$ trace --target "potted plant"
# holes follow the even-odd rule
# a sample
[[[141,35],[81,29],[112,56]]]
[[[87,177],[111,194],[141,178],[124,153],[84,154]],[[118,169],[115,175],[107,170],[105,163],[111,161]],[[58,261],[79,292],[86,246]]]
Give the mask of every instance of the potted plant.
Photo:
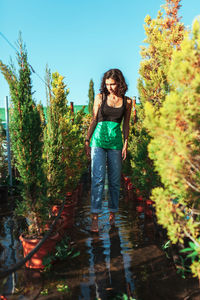
[[[64,78],[56,72],[51,75],[48,71],[48,81],[50,93],[48,94],[50,95],[49,100],[47,104],[47,123],[44,132],[44,151],[45,167],[45,171],[47,175],[48,185],[47,191],[51,204],[61,203],[65,197],[66,193],[66,185],[63,179],[63,175],[65,172],[65,165],[63,152],[64,144],[64,119],[68,109],[67,106],[67,98],[68,90],[65,90],[66,87],[63,81]]]
[[[46,81],[49,88],[47,102],[47,122],[44,135],[44,146],[45,168],[48,180],[48,196],[53,206],[53,214],[57,214],[61,203],[66,199],[66,204],[64,207],[62,215],[66,215],[68,224],[66,226],[70,227],[73,223],[74,209],[76,203],[75,198],[77,194],[77,186],[82,174],[83,169],[85,169],[86,161],[83,144],[85,129],[83,120],[85,115],[83,110],[75,114],[71,110],[68,106],[67,96],[69,92],[64,83],[64,77],[57,72],[51,74],[48,69]]]
[[[19,175],[20,190],[21,192],[22,200],[17,202],[16,214],[26,218],[28,225],[27,233],[22,235],[21,239],[24,247],[25,244],[25,240],[32,238],[41,238],[46,230],[46,224],[49,218],[49,207],[47,193],[45,173],[44,170],[42,153],[43,149],[43,134],[41,124],[40,114],[36,106],[32,96],[31,73],[30,67],[27,60],[27,51],[20,37],[18,42],[20,51],[17,54],[17,58],[19,69],[18,74],[13,66],[7,66],[0,62],[0,68],[9,85],[12,104],[10,123],[11,145],[17,170]],[[30,251],[31,247],[29,244],[26,253]]]
[[[66,132],[72,132],[72,121],[70,118],[70,123],[66,123],[65,119],[70,115],[70,110],[67,104],[67,96],[69,92],[66,88],[64,81],[64,77],[57,72],[51,74],[47,68],[46,74],[47,74],[46,78],[47,84],[49,88],[47,102],[47,123],[44,132],[44,148],[45,170],[47,177],[47,191],[48,197],[52,206],[52,214],[56,217],[63,201],[69,202],[71,199],[72,192],[68,193],[68,196],[66,200],[67,192],[67,183],[65,178],[66,170],[65,150],[66,138]],[[70,213],[68,213],[69,204],[66,203],[61,214],[61,218],[63,219],[63,223],[61,227],[65,229],[73,225],[74,209],[74,203],[71,204],[70,209]]]
[[[86,134],[87,126],[86,126],[87,119],[84,112],[83,113],[84,108],[75,114],[73,118],[72,130],[66,131],[65,132],[66,139],[65,140],[64,154],[66,166],[66,182],[67,190],[70,191],[77,190],[78,186],[79,186],[80,180],[83,174],[87,169],[88,164],[88,160],[85,153],[84,146],[84,138]],[[65,118],[66,129],[68,127],[67,124],[70,124],[71,117],[70,114]]]

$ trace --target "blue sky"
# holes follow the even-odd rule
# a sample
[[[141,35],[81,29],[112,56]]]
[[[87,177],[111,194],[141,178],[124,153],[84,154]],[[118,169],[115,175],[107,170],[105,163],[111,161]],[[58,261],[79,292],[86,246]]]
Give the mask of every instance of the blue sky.
[[[16,0],[0,0],[0,9],[1,13],[0,24],[0,30],[12,44],[16,45],[16,41],[20,30],[28,51],[28,58],[29,62],[40,77],[44,78],[46,63],[53,72],[57,71],[65,77],[65,82],[70,90],[68,100],[77,104],[88,105],[88,91],[90,78],[94,80],[95,93],[99,92],[100,83],[103,73],[111,68],[118,68],[122,70],[127,81],[129,88],[127,94],[129,97],[138,96],[137,87],[138,71],[141,58],[140,55],[140,48],[145,37],[143,25],[145,16],[149,14],[153,18],[155,18],[159,9],[165,2],[164,0],[148,0],[144,1],[132,0]],[[200,14],[200,4],[199,0],[182,0],[181,3],[180,15],[184,24],[190,26],[196,16]],[[45,86],[43,82],[33,73],[32,78],[34,98],[38,104],[40,100],[46,106]],[[11,57],[15,63],[15,52],[0,35],[0,58],[4,63],[8,64]],[[4,97],[9,94],[9,88],[1,73],[0,76],[0,107],[4,106]]]

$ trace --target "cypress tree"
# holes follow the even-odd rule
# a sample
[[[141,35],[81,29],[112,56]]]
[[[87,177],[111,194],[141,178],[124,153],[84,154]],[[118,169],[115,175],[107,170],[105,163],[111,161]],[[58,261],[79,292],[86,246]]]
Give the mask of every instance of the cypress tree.
[[[44,148],[45,166],[48,182],[48,196],[52,204],[60,204],[66,196],[66,192],[73,192],[84,171],[87,167],[87,160],[83,146],[85,133],[86,129],[84,125],[84,108],[80,111],[74,114],[68,106],[67,96],[69,92],[64,81],[64,77],[57,72],[51,74],[49,70],[47,70],[46,75],[47,85],[49,86],[48,97],[47,118],[47,122],[44,135]]]
[[[140,96],[140,100],[143,104],[148,101],[153,104],[156,112],[160,108],[164,100],[170,89],[167,77],[172,55],[174,48],[178,48],[183,38],[184,30],[184,26],[178,17],[178,11],[180,8],[180,0],[166,0],[166,4],[164,6],[164,13],[159,11],[156,19],[151,19],[151,17],[146,15],[144,29],[145,27],[146,39],[143,41],[148,45],[141,47],[141,53],[142,59],[139,71],[140,77],[138,81],[138,87]]]
[[[186,238],[190,240],[188,249],[183,250],[191,256],[191,269],[194,276],[200,277],[200,230],[199,226],[200,218],[200,162],[199,158],[200,148],[200,95],[199,97],[200,88],[200,21],[195,21],[193,28],[193,34],[191,38],[187,32],[179,50],[174,50],[168,75],[168,79],[170,86],[170,91],[167,96],[159,115],[155,116],[154,109],[148,102],[146,105],[146,126],[148,126],[152,139],[149,148],[150,157],[154,160],[155,165],[163,183],[163,187],[154,189],[152,198],[155,202],[157,217],[160,224],[167,229],[168,235],[173,244],[179,242],[184,244]]]
[[[35,232],[40,233],[43,227],[45,221],[48,217],[47,208],[48,207],[47,203],[45,177],[43,167],[42,152],[43,148],[41,123],[40,116],[32,96],[31,70],[30,69],[27,58],[27,52],[20,36],[18,43],[19,43],[19,53],[17,53],[17,59],[19,68],[18,75],[13,65],[7,66],[0,62],[0,68],[9,85],[12,104],[10,123],[11,145],[17,170],[19,173],[19,178],[23,200],[18,203],[17,213],[25,217],[28,217],[30,225],[29,229],[31,229]]]
[[[160,178],[154,167],[154,163],[150,158],[148,154],[148,146],[151,140],[149,133],[148,122],[144,127],[145,114],[146,116],[145,105],[146,102],[151,103],[153,109],[155,114],[159,114],[159,109],[161,108],[166,96],[170,90],[170,85],[167,76],[174,48],[178,48],[183,38],[184,28],[178,17],[178,11],[180,7],[180,0],[166,0],[163,11],[159,11],[156,19],[151,19],[150,15],[145,17],[145,27],[146,39],[143,41],[148,45],[141,47],[141,53],[142,59],[139,71],[140,77],[138,81],[138,87],[141,105],[137,114],[138,120],[132,131],[135,136],[129,143],[129,150],[131,151],[132,155],[131,163],[133,168],[133,181],[145,197],[149,197],[151,193],[152,188],[160,185]]]
[[[49,70],[47,70],[47,75],[49,87],[49,94],[50,102],[47,108],[47,123],[44,134],[44,144],[45,166],[48,182],[48,196],[52,204],[53,204],[64,199],[66,193],[65,174],[66,164],[64,160],[65,159],[64,154],[65,132],[65,121],[66,115],[69,110],[67,106],[67,96],[70,91],[66,89],[66,85],[64,83],[64,77],[57,72],[51,74]]]
[[[88,97],[89,99],[88,110],[91,115],[92,115],[94,102],[95,95],[94,88],[94,84],[92,79],[91,78],[89,85]]]

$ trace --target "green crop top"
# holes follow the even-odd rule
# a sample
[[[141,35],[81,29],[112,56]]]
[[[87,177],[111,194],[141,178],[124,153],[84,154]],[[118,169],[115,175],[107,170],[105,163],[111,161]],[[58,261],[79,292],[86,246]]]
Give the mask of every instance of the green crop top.
[[[124,115],[126,108],[126,99],[124,96],[122,106],[118,108],[111,107],[107,105],[107,96],[103,101],[103,102],[98,112],[97,117],[97,124],[93,133],[90,144],[90,147],[99,147],[107,149],[112,149],[121,150],[123,146],[122,137],[121,126],[121,122],[124,116]]]

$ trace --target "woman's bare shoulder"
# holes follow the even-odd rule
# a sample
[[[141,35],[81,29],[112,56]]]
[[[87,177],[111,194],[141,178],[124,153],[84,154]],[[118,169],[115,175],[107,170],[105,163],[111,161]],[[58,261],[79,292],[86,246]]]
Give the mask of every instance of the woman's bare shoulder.
[[[103,100],[102,99],[102,94],[100,93],[98,93],[95,98]]]
[[[102,102],[102,93],[101,95],[100,93],[95,96],[95,101],[96,105],[100,105]]]

